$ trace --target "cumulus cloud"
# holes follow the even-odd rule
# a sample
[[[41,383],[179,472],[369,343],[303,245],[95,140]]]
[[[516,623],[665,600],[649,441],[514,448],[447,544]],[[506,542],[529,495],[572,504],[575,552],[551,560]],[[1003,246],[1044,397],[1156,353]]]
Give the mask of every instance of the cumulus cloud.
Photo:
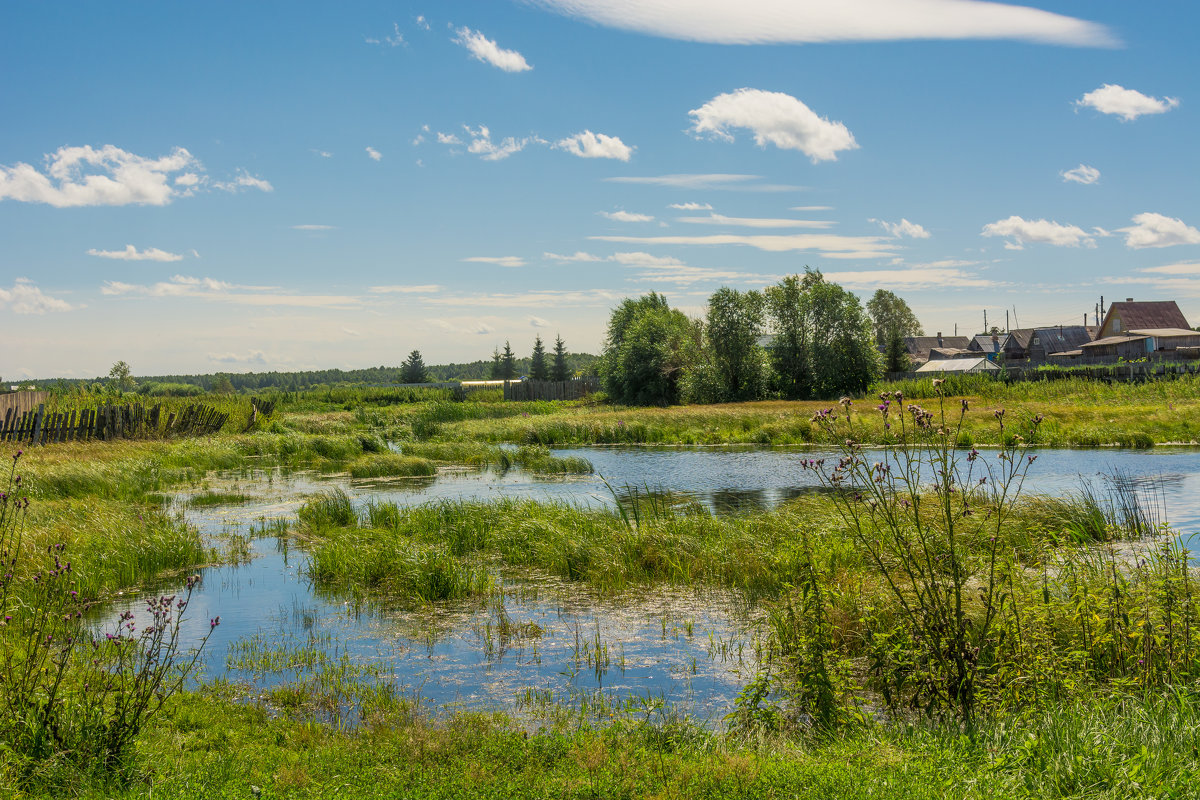
[[[101,250],[93,248],[86,251],[90,255],[103,258],[118,260],[139,261],[173,262],[182,260],[184,256],[165,251],[158,248],[148,248],[139,252],[133,245],[127,245],[124,250],[110,251]]]
[[[0,307],[6,307],[15,314],[30,315],[40,315],[49,312],[63,312],[73,310],[82,306],[75,306],[61,299],[45,294],[37,285],[27,278],[17,278],[11,288],[0,288]]]
[[[610,220],[620,222],[647,222],[655,220],[653,216],[644,214],[619,210],[614,212],[600,211],[598,214]]]
[[[1107,26],[1023,6],[973,0],[843,0],[834,3],[809,0],[745,0],[736,4],[721,0],[524,0],[530,4],[606,26],[675,39],[724,44],[746,44],[949,39],[1008,39],[1073,46],[1114,46],[1119,42]]]
[[[594,134],[589,129],[570,137],[562,139],[555,143],[554,147],[568,152],[582,158],[600,158],[613,159],[625,162],[629,161],[633,152],[634,148],[623,143],[620,138],[603,134]]]
[[[237,173],[233,180],[225,182],[212,182],[215,188],[233,193],[239,192],[244,189],[256,189],[266,192],[273,192],[273,186],[268,181],[252,175],[242,168]]]
[[[462,145],[463,143],[461,139],[455,134],[447,134],[439,131],[436,135],[438,143],[445,145]]]
[[[1085,185],[1090,185],[1096,183],[1099,179],[1101,175],[1099,170],[1088,165],[1080,164],[1078,167],[1060,172],[1064,182],[1074,182]]]
[[[1117,229],[1126,235],[1125,246],[1135,249],[1155,248],[1187,244],[1200,244],[1200,230],[1185,224],[1182,220],[1155,213],[1147,212],[1132,217],[1135,226]]]
[[[369,158],[377,162],[382,159],[382,154],[377,150],[370,146],[365,147],[365,151]]]
[[[487,39],[481,32],[473,30],[467,27],[463,27],[456,30],[456,36],[453,41],[467,49],[475,59],[493,66],[507,72],[519,72],[528,71],[532,68],[518,51],[500,48],[495,41]]]
[[[742,128],[753,132],[756,144],[763,148],[769,143],[781,149],[799,150],[814,162],[836,160],[838,151],[857,149],[857,142],[844,124],[820,117],[796,97],[783,93],[744,88],[734,92],[718,95],[701,107],[688,112],[694,120],[692,131],[697,136],[707,135],[733,142],[731,129]]]
[[[166,205],[176,197],[185,195],[200,179],[194,172],[184,172],[203,168],[186,149],[176,147],[169,155],[157,158],[146,158],[110,145],[99,147],[63,147],[45,157],[45,172],[23,161],[10,167],[0,165],[0,200],[11,199],[24,202],[43,203],[56,207],[144,205]],[[177,173],[184,173],[173,183],[170,178]]]
[[[896,238],[900,238],[905,237],[925,239],[930,238],[931,234],[919,224],[913,223],[903,217],[899,223],[893,223],[876,219],[868,220],[878,224],[892,236]]]
[[[785,218],[750,218],[732,217],[714,213],[703,217],[683,217],[677,218],[677,222],[693,224],[709,224],[739,227],[760,228],[798,228],[825,229],[833,226],[832,221],[820,221]]]
[[[465,262],[488,263],[510,268],[516,268],[525,266],[526,262],[522,257],[514,256],[490,257],[492,256],[478,256],[461,259]]]
[[[1160,98],[1148,96],[1137,91],[1114,84],[1105,84],[1098,89],[1087,93],[1074,102],[1077,108],[1089,107],[1106,114],[1118,116],[1125,121],[1131,121],[1142,115],[1164,113],[1177,107],[1180,103],[1177,98],[1168,97]]]
[[[496,161],[504,159],[515,153],[519,152],[532,143],[545,143],[536,137],[532,136],[519,139],[509,136],[497,143],[492,142],[489,127],[481,125],[476,130],[464,125],[465,130],[471,138],[471,142],[467,147],[468,152],[478,155],[484,160]],[[441,141],[441,133],[438,140]]]
[[[1025,244],[1030,243],[1050,244],[1056,246],[1095,246],[1094,236],[1107,234],[1096,228],[1091,235],[1075,225],[1066,225],[1044,219],[1030,220],[1014,215],[1004,220],[986,224],[980,235],[987,237],[1003,237],[1010,240],[1004,244],[1006,249],[1017,250],[1024,249]]]

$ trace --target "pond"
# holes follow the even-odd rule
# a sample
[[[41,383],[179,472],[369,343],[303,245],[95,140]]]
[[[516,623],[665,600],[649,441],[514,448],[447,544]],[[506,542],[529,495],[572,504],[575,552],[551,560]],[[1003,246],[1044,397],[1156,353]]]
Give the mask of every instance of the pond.
[[[730,594],[670,588],[600,598],[582,587],[536,575],[508,574],[488,602],[442,606],[415,612],[360,605],[350,598],[319,593],[305,575],[306,553],[283,537],[250,536],[241,563],[205,569],[184,633],[190,643],[198,642],[216,615],[223,619],[208,645],[203,678],[223,677],[243,685],[248,696],[261,695],[288,681],[317,680],[320,670],[338,669],[436,707],[502,709],[536,726],[563,703],[602,717],[611,706],[657,708],[663,704],[701,723],[719,724],[757,668],[755,612]],[[587,457],[597,469],[595,475],[548,478],[524,473],[446,469],[426,479],[352,480],[347,476],[256,471],[210,475],[210,489],[245,492],[247,503],[207,508],[187,506],[187,492],[178,499],[189,521],[214,542],[248,535],[256,521],[292,518],[306,495],[341,487],[359,507],[374,498],[412,505],[447,500],[513,496],[610,506],[624,491],[672,492],[691,497],[718,514],[772,507],[801,493],[820,489],[813,475],[800,469],[799,460],[821,455],[811,450],[734,448],[675,449],[614,447],[559,450],[554,455]],[[1185,533],[1200,530],[1200,449],[1041,451],[1030,472],[1024,491],[1060,495],[1118,472],[1135,486],[1143,502]],[[143,606],[133,601],[115,610],[141,613]]]

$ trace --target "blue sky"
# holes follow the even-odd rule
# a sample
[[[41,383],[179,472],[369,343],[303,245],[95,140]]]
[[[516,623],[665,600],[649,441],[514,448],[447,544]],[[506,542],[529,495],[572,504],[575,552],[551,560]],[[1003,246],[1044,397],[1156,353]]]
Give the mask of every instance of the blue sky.
[[[519,354],[561,333],[571,350],[599,352],[609,311],[621,298],[655,290],[694,315],[717,287],[758,288],[811,265],[867,298],[879,287],[905,296],[930,332],[976,333],[984,321],[1025,325],[1080,323],[1100,299],[1173,299],[1200,325],[1200,205],[1196,194],[1199,64],[1192,41],[1200,11],[1193,3],[1039,2],[1033,7],[951,0],[740,0],[444,0],[438,3],[6,3],[0,23],[0,377],[95,377],[123,358],[140,374],[395,365],[417,348],[429,363],[483,359],[509,339]]]

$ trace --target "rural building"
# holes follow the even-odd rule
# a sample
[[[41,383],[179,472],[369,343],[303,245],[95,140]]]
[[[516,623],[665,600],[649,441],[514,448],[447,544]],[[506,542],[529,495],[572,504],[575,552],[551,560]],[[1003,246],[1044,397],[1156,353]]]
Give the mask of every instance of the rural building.
[[[1135,360],[1147,357],[1150,353],[1174,351],[1180,348],[1200,347],[1200,332],[1184,328],[1163,328],[1161,329],[1138,329],[1098,339],[1081,346],[1082,355],[1092,358],[1121,358],[1125,360]]]
[[[968,348],[975,357],[981,354],[991,361],[998,360],[1005,351],[1005,344],[1009,334],[981,334],[973,337]]]
[[[1032,362],[1047,362],[1062,354],[1078,350],[1085,344],[1091,343],[1097,330],[1094,326],[1060,326],[1034,329],[1027,347],[1027,358]]]
[[[914,371],[918,373],[928,374],[933,373],[975,373],[999,371],[999,367],[985,357],[976,357],[974,358],[963,358],[931,360]]]
[[[1144,301],[1134,302],[1131,297],[1124,302],[1113,302],[1107,312],[1095,338],[1102,339],[1130,333],[1135,330],[1168,329],[1187,329],[1191,327],[1179,308],[1175,301]]]
[[[929,361],[931,357],[931,351],[935,349],[967,350],[970,341],[969,337],[961,336],[943,337],[941,331],[935,336],[905,337],[904,342],[907,354],[911,362],[918,364]]]

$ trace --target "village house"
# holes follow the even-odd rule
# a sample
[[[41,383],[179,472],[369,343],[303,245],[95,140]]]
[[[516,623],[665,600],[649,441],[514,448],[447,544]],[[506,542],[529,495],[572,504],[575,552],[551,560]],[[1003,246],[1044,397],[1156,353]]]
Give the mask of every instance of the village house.
[[[969,337],[961,336],[944,337],[939,331],[936,336],[905,337],[904,342],[907,354],[914,367],[931,360],[934,356],[934,351],[939,351],[935,358],[942,359],[957,357],[952,351],[959,351],[966,352],[969,344]]]
[[[1191,329],[1188,322],[1174,301],[1146,301],[1136,302],[1130,297],[1124,302],[1113,302],[1100,327],[1100,334],[1095,340],[1081,345],[1078,353],[1064,355],[1084,356],[1087,360],[1110,359],[1138,360],[1157,352],[1170,352],[1183,348],[1187,351],[1200,345],[1200,332]]]

